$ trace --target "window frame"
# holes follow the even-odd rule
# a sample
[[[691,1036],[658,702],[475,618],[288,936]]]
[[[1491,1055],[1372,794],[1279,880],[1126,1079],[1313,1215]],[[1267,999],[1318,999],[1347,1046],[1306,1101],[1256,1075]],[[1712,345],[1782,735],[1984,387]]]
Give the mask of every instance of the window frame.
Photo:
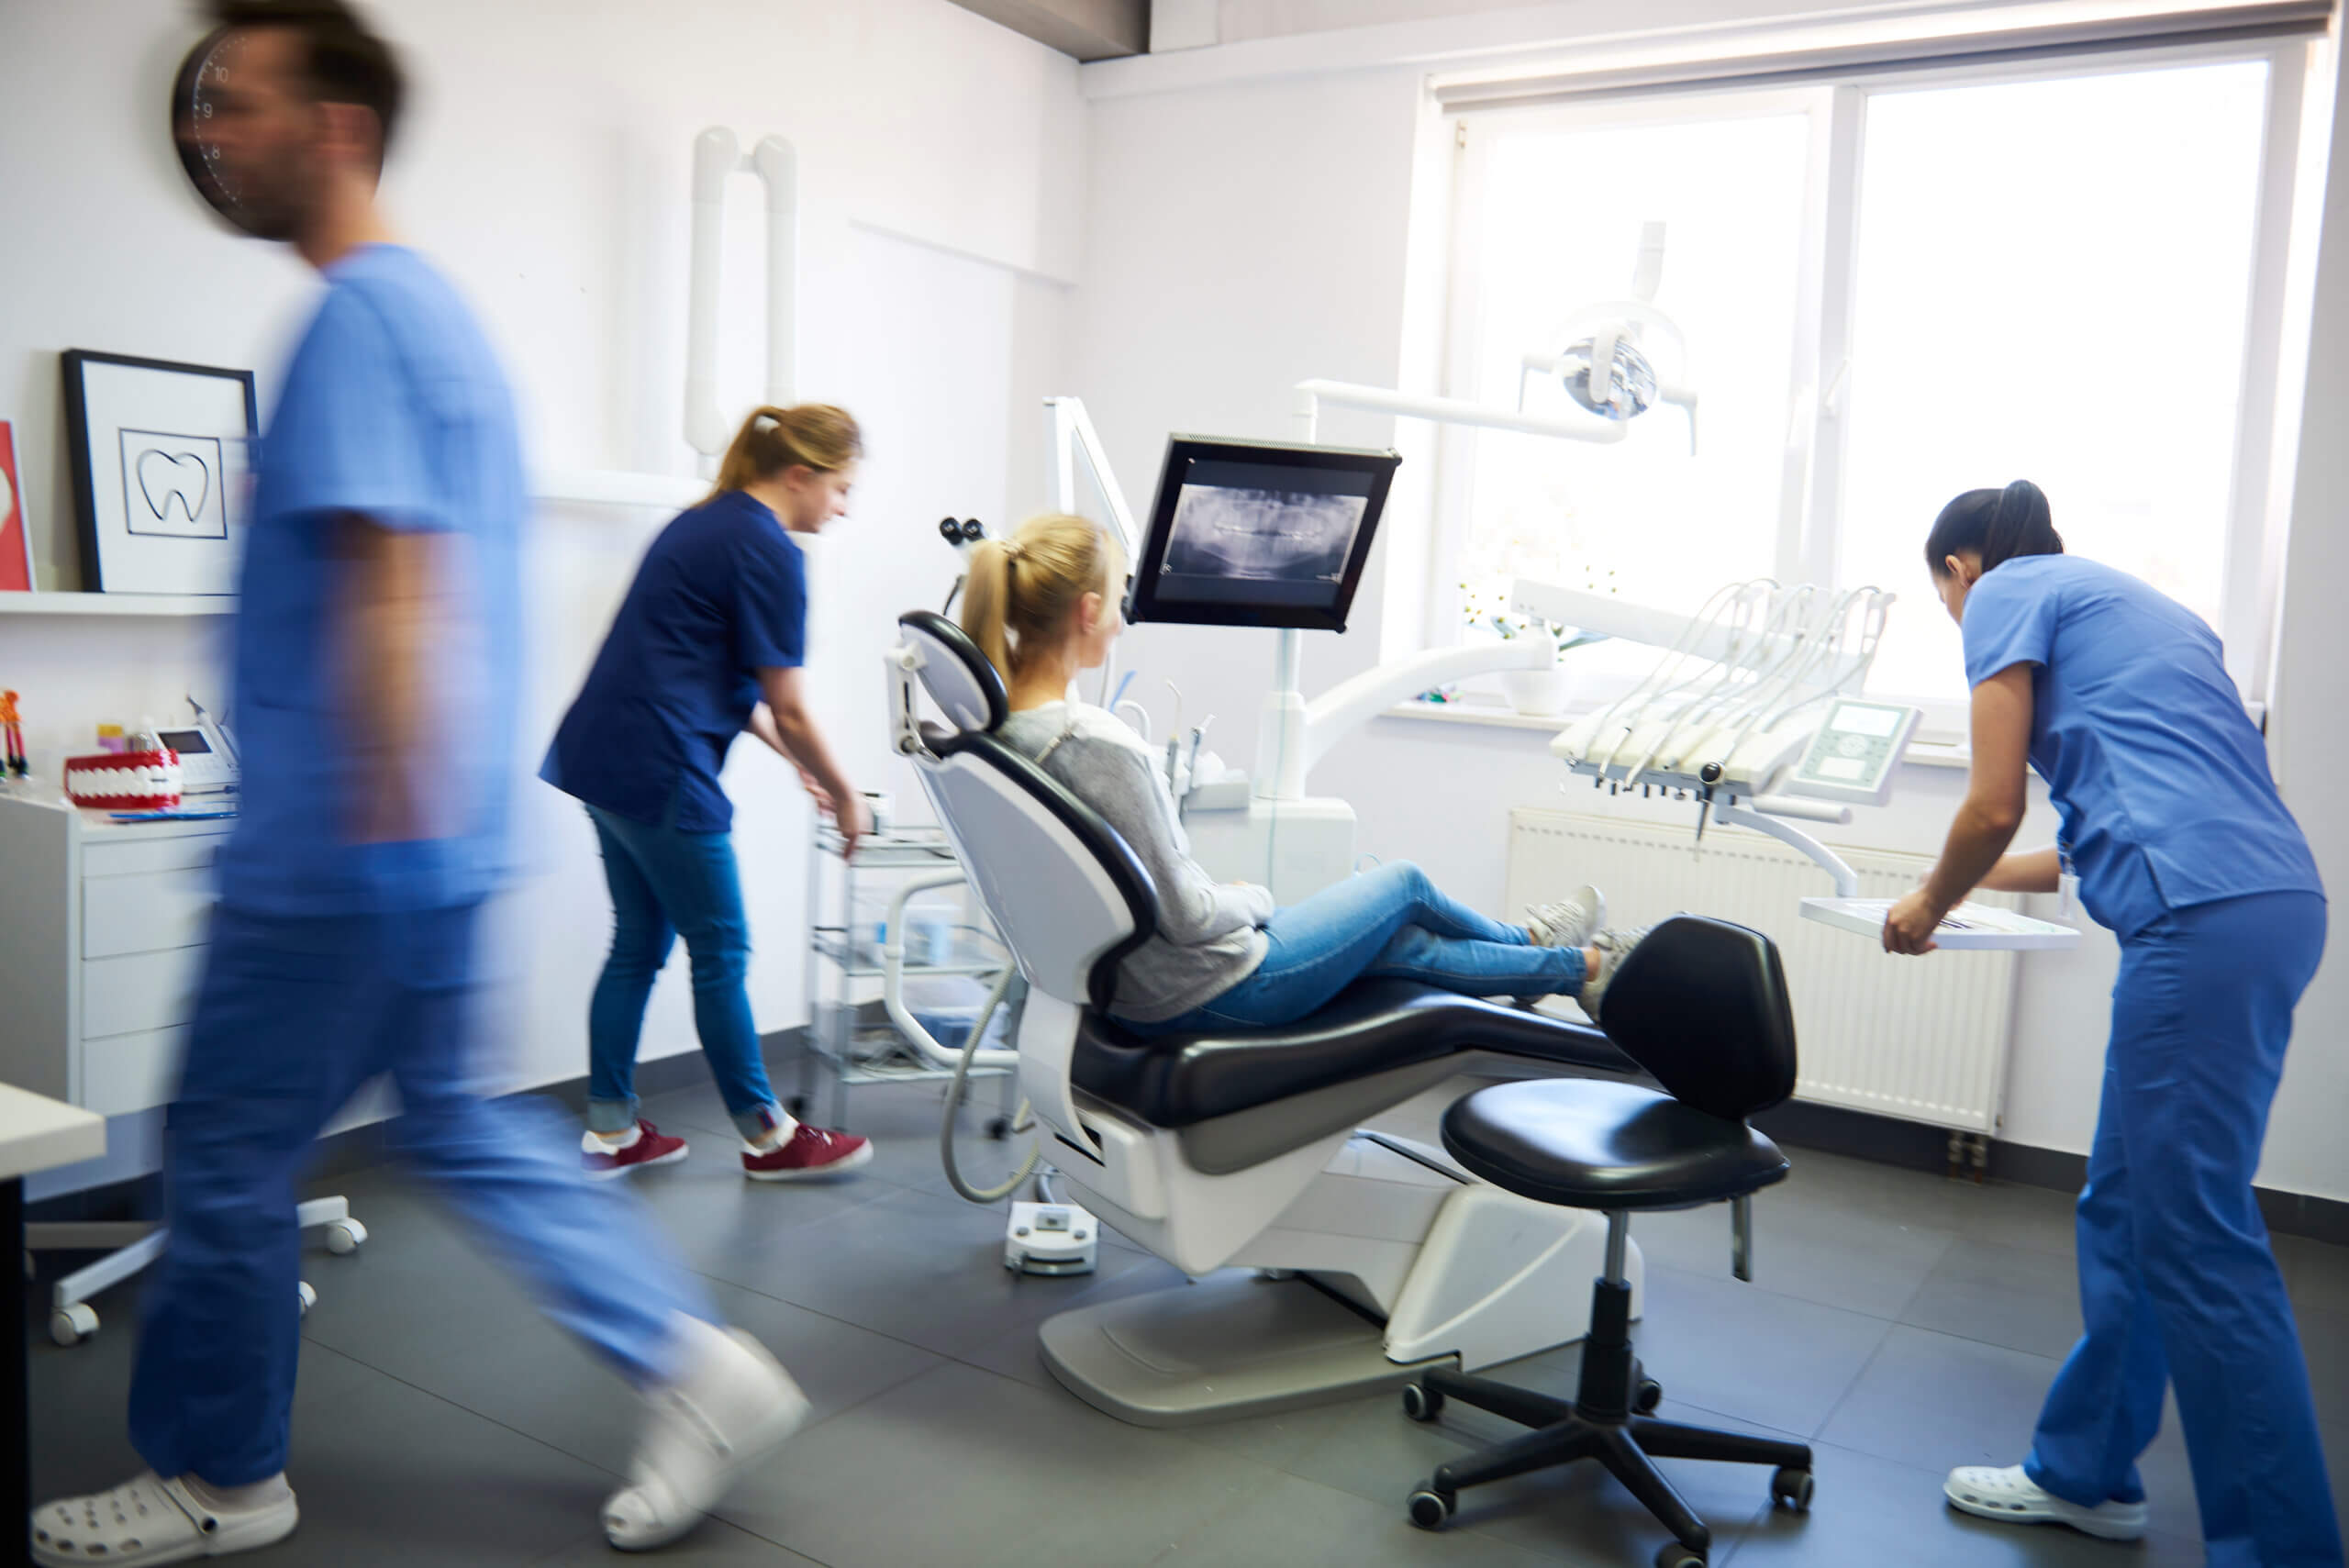
[[[2314,232],[2306,216],[2321,208],[2310,174],[2323,167],[2310,109],[2330,44],[2321,37],[2293,36],[2090,48],[1855,70],[1800,83],[1720,83],[1589,93],[1550,102],[1463,108],[1439,116],[1453,142],[1448,198],[1433,207],[1444,223],[1445,290],[1435,363],[1444,395],[1465,395],[1477,384],[1474,359],[1482,306],[1472,249],[1487,157],[1497,134],[1532,129],[1582,129],[1806,113],[1812,120],[1775,571],[1782,581],[1835,582],[1842,551],[1848,453],[1848,376],[1859,291],[1860,206],[1870,104],[1879,96],[1941,88],[2011,83],[2254,61],[2267,65],[2259,193],[2255,206],[2219,622],[2229,671],[2254,712],[2263,711],[2272,673],[2283,552],[2298,434],[2298,384],[2308,317]],[[1456,584],[1473,506],[1476,430],[1445,425],[1433,431],[1432,516],[1419,554],[1431,590],[1419,605],[1417,647],[1442,647],[1461,640]],[[1967,729],[1965,700],[1884,693],[1925,708],[1920,738],[1962,742]],[[1905,614],[1932,607],[1921,584],[1894,584]]]

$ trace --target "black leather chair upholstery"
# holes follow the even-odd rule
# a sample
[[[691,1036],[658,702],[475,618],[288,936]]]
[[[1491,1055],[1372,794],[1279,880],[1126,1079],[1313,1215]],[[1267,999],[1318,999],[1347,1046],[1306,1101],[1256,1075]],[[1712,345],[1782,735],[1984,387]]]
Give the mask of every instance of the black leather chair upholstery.
[[[1629,1340],[1630,1286],[1623,1273],[1631,1211],[1739,1204],[1739,1275],[1744,1277],[1744,1206],[1754,1191],[1785,1179],[1788,1162],[1745,1118],[1786,1099],[1796,1083],[1795,1033],[1776,947],[1758,933],[1720,921],[1682,915],[1662,923],[1626,960],[1608,989],[1601,1016],[1609,1034],[1668,1092],[1620,1084],[1539,1081],[1497,1084],[1467,1096],[1448,1110],[1442,1128],[1445,1147],[1467,1170],[1498,1186],[1541,1202],[1606,1212],[1609,1223],[1607,1270],[1598,1282],[1575,1399],[1561,1401],[1477,1376],[1432,1371],[1405,1392],[1406,1413],[1432,1420],[1452,1396],[1536,1429],[1456,1464],[1444,1465],[1409,1502],[1415,1523],[1440,1529],[1465,1486],[1592,1458],[1606,1465],[1676,1537],[1657,1554],[1658,1568],[1702,1568],[1710,1533],[1653,1462],[1662,1457],[1772,1464],[1774,1498],[1785,1507],[1808,1507],[1812,1484],[1808,1446],[1653,1419],[1663,1388],[1646,1377]]]

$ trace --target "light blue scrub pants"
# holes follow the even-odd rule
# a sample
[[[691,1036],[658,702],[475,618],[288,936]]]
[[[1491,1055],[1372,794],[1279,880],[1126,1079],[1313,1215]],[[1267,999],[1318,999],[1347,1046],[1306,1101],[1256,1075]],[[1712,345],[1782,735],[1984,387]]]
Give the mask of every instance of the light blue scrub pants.
[[[2297,1327],[2252,1186],[2298,1000],[2315,972],[2326,938],[2326,904],[2316,894],[2262,894],[2172,911],[2123,942],[2099,1123],[2076,1218],[2079,1284],[2086,1333],[2057,1376],[2042,1413],[2026,1472],[2047,1492],[2082,1506],[2143,1498],[2135,1460],[2158,1432],[2165,1385],[2174,1384],[2188,1447],[2210,1568],[2341,1568],[2343,1549]]]
[[[389,1072],[403,1105],[390,1140],[496,1254],[511,1262],[546,1313],[642,1386],[673,1374],[675,1311],[713,1318],[707,1300],[639,1206],[618,1189],[584,1180],[569,1124],[546,1106],[480,1096],[468,1085],[477,906],[401,915],[284,918],[218,910],[178,1096],[169,1113],[164,1151],[170,1237],[150,1290],[130,1402],[131,1441],[155,1473],[234,1487],[284,1469],[299,1340],[297,1184],[320,1128],[368,1078]]]

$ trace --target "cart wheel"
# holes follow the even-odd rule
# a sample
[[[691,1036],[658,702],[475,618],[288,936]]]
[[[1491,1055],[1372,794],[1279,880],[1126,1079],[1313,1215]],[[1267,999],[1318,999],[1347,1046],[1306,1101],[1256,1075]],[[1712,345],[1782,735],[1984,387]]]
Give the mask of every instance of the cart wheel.
[[[1457,1496],[1454,1491],[1430,1486],[1418,1489],[1409,1496],[1407,1505],[1410,1521],[1419,1529],[1427,1530],[1441,1529],[1457,1511]]]
[[[58,1346],[69,1348],[98,1332],[99,1320],[94,1309],[85,1304],[77,1303],[56,1310],[50,1319],[50,1336]]]
[[[317,1291],[306,1282],[297,1282],[297,1316],[306,1317],[308,1311],[316,1305],[317,1298]]]
[[[1402,1407],[1408,1418],[1417,1422],[1431,1422],[1439,1418],[1445,1403],[1442,1394],[1415,1383],[1404,1386],[1401,1396]]]
[[[1008,1140],[1012,1130],[1008,1118],[998,1115],[990,1118],[985,1125],[985,1136],[991,1140],[1000,1141]]]
[[[810,1107],[809,1097],[804,1095],[795,1095],[786,1101],[785,1108],[796,1120],[804,1119]]]
[[[329,1252],[338,1255],[348,1255],[356,1251],[366,1240],[368,1233],[364,1225],[353,1218],[329,1223],[326,1229],[327,1244]]]
[[[1813,1497],[1815,1484],[1813,1474],[1809,1470],[1785,1466],[1775,1473],[1771,1485],[1774,1505],[1797,1513],[1808,1512]]]

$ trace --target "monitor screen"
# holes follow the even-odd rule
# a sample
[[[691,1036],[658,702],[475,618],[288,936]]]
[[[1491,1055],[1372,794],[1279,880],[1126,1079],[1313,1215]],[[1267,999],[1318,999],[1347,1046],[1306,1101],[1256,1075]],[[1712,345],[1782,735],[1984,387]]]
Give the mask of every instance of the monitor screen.
[[[184,756],[208,754],[212,749],[199,728],[180,730],[165,730],[158,732],[158,738],[166,748]]]
[[[1136,564],[1126,613],[1131,620],[1342,630],[1399,459],[1395,452],[1330,447],[1274,445],[1176,436],[1171,439],[1141,559]]]

